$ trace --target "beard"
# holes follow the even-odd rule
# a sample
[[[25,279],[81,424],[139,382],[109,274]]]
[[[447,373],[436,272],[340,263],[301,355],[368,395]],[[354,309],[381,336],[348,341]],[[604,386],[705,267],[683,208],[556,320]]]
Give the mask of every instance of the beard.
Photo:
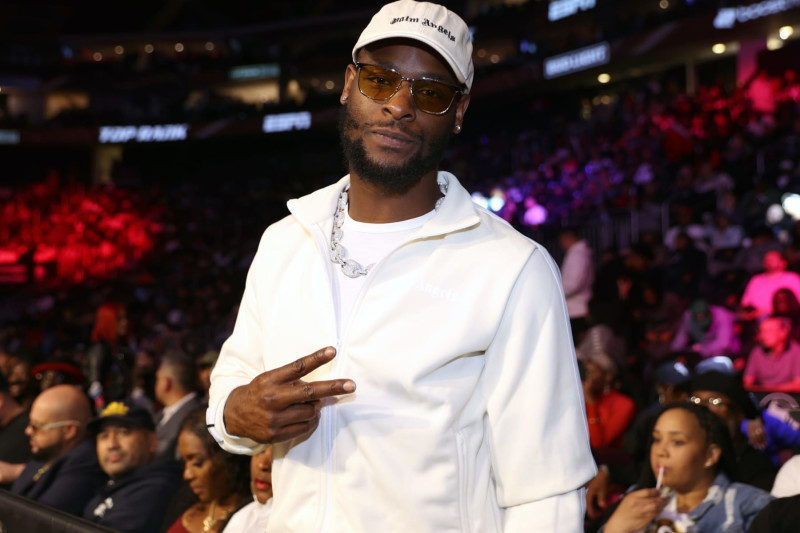
[[[37,447],[35,451],[32,450],[31,454],[32,458],[38,461],[47,462],[51,461],[57,457],[61,447],[61,443],[55,443],[45,447]]]
[[[426,174],[437,169],[450,140],[452,133],[448,131],[427,141],[425,134],[413,135],[420,140],[421,149],[401,164],[393,165],[376,161],[367,154],[363,140],[360,136],[350,139],[349,132],[359,132],[359,123],[350,111],[349,106],[345,104],[340,113],[338,127],[343,154],[349,166],[349,170],[365,181],[377,186],[389,195],[401,195],[409,191]],[[381,125],[387,127],[396,127],[403,130],[394,120]],[[363,123],[360,125],[379,125]]]

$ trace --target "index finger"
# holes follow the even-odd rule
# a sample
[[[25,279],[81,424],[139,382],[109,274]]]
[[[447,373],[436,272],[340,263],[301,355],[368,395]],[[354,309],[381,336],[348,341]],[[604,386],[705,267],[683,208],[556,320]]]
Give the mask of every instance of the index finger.
[[[336,355],[336,350],[329,346],[294,361],[281,367],[275,369],[270,372],[271,377],[275,378],[280,383],[286,383],[293,382],[305,376],[325,364],[331,361]]]
[[[342,395],[351,393],[355,391],[355,383],[349,379],[337,379],[326,381],[305,382],[299,381],[293,384],[296,386],[288,393],[288,399],[290,403],[300,403],[318,400],[326,397]]]

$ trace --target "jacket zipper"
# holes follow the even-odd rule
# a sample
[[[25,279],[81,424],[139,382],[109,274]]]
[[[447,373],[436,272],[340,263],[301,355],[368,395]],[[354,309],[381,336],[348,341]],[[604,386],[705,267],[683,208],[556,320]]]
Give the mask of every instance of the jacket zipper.
[[[341,320],[337,273],[334,269],[333,264],[329,259],[329,253],[327,241],[318,224],[309,225],[300,217],[294,213],[301,225],[309,230],[312,234],[320,252],[328,274],[330,292],[336,324],[337,335],[335,348],[337,355],[332,363],[330,379],[336,379],[338,375],[337,370],[342,360],[340,356],[346,329],[350,324],[360,305],[364,293],[367,289],[370,281],[382,263],[399,249],[414,241],[423,240],[442,233],[428,232],[417,234],[391,251],[381,260],[376,263],[367,275],[344,329]],[[321,524],[320,533],[326,533],[330,517],[333,466],[332,462],[333,416],[330,409],[325,409],[322,413],[324,444],[328,457],[326,463],[325,500]]]

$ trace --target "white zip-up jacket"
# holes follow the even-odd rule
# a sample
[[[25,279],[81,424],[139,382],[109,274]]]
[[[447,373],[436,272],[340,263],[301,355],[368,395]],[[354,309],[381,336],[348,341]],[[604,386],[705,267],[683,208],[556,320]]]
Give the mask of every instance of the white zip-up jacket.
[[[452,174],[442,173],[449,181],[449,191],[436,215],[407,241],[371,268],[348,322],[339,327],[336,276],[328,251],[333,216],[341,190],[349,184],[349,177],[288,204],[291,215],[267,228],[252,264],[233,333],[224,344],[212,375],[208,416],[211,431],[227,451],[250,454],[262,449],[256,442],[226,434],[223,423],[224,404],[230,392],[265,371],[280,367],[326,346],[336,346],[337,358],[307,376],[307,381],[346,378],[354,379],[358,390],[324,406],[318,428],[305,437],[274,445],[274,499],[268,532],[416,532],[583,531],[583,485],[597,473],[590,451],[582,393],[559,273],[548,252],[497,217],[476,206]]]

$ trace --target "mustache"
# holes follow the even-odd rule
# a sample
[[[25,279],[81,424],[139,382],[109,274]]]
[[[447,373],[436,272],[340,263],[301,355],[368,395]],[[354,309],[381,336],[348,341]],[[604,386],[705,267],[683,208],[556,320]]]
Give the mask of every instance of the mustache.
[[[424,135],[410,130],[401,123],[401,122],[393,120],[382,122],[368,122],[363,124],[365,129],[374,128],[378,128],[393,129],[403,133],[403,134],[418,140],[423,140]]]
[[[361,127],[362,131],[374,128],[394,129],[418,141],[423,141],[425,136],[421,133],[415,132],[407,128],[401,121],[390,119],[383,121],[366,121],[359,123],[351,113],[350,109],[343,105],[342,112],[342,124],[346,130],[353,130]]]

